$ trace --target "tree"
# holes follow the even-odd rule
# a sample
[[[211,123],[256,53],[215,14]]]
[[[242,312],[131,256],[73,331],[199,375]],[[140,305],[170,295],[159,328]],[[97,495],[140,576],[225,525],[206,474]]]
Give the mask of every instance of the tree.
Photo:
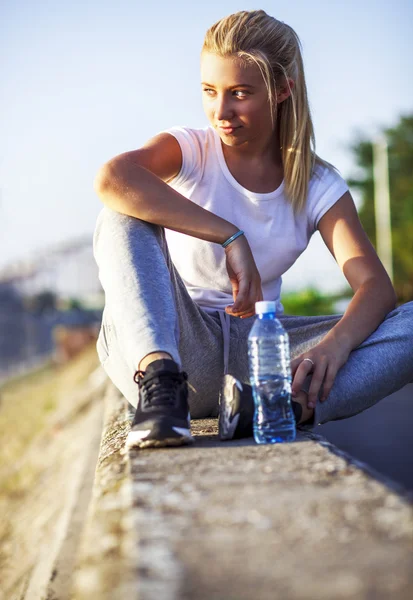
[[[334,307],[337,297],[324,295],[316,289],[312,288],[308,288],[297,292],[283,293],[281,299],[284,309],[285,314],[290,315],[302,315],[306,316],[325,315],[329,315],[337,312]]]
[[[394,283],[399,302],[403,303],[413,299],[413,114],[401,117],[395,127],[383,130],[388,146],[390,196]],[[351,145],[351,149],[361,170],[361,175],[348,179],[349,185],[361,191],[362,203],[359,215],[364,228],[372,243],[376,245],[374,206],[373,153],[371,140],[359,138]]]

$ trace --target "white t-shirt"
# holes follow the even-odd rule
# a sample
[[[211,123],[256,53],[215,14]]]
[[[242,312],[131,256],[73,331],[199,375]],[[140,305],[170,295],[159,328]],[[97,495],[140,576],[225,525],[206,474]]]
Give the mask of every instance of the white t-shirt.
[[[283,308],[280,299],[282,276],[293,264],[306,247],[322,215],[349,189],[344,180],[333,170],[318,165],[310,182],[306,209],[296,217],[285,195],[283,182],[275,191],[268,193],[255,193],[244,188],[231,174],[226,164],[219,136],[211,126],[201,129],[192,129],[185,127],[175,127],[164,131],[173,135],[180,144],[183,158],[181,171],[176,177],[168,182],[171,187],[195,203],[228,221],[244,231],[252,251],[261,279],[264,300],[277,301],[277,312],[282,314]],[[220,245],[167,229],[166,236],[172,260],[181,276],[192,299],[206,311],[224,310],[226,306],[233,303],[232,290],[225,264],[225,251]]]

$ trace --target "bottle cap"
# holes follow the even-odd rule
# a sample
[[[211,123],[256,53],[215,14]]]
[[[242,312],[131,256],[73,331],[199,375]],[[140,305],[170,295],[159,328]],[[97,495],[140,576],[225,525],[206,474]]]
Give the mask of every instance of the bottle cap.
[[[276,313],[276,302],[274,301],[260,301],[255,303],[255,308],[256,314]]]

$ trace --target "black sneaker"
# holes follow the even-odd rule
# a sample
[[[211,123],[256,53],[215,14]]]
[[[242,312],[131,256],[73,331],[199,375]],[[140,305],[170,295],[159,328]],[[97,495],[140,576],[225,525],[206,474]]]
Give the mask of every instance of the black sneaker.
[[[145,372],[138,370],[133,378],[139,387],[139,400],[134,419],[125,444],[127,448],[140,448],[174,446],[188,444],[193,442],[190,432],[190,420],[188,404],[188,397],[187,374],[179,371],[178,365],[171,359],[162,359],[151,362]]]
[[[252,388],[249,384],[242,383],[231,375],[225,374],[223,380],[219,397],[219,415],[218,419],[219,433],[219,439],[224,440],[239,439],[253,436],[253,418],[255,409]],[[297,402],[291,401],[296,423],[301,419],[302,411],[301,405]]]

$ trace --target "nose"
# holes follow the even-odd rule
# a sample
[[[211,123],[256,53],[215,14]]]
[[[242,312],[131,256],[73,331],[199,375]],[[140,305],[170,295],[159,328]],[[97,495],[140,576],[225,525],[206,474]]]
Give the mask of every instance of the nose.
[[[223,95],[216,97],[215,106],[215,117],[217,121],[230,121],[233,116],[234,110],[233,112],[233,107],[230,99],[223,94]]]

